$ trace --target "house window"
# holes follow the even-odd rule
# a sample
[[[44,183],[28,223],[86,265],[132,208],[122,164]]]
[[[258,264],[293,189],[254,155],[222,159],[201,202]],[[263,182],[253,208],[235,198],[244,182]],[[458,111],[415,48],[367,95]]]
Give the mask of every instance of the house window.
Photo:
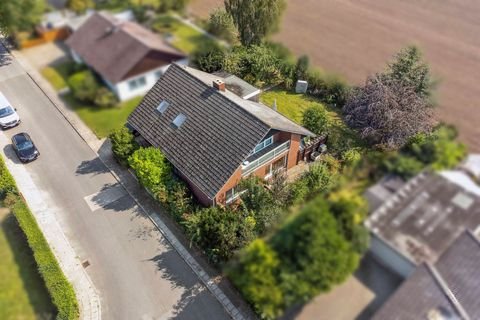
[[[169,105],[168,101],[162,100],[160,104],[157,106],[156,110],[161,114],[163,114],[167,109]]]
[[[172,124],[175,128],[179,128],[185,121],[187,117],[183,114],[179,114],[173,121]]]
[[[128,84],[130,90],[132,91],[142,87],[146,85],[146,79],[143,75],[142,77],[137,78],[129,81]]]
[[[256,153],[262,150],[273,143],[273,136],[270,136],[270,137],[266,139],[260,143],[256,146],[253,153]]]
[[[155,74],[154,73],[156,79],[158,80],[163,74],[164,73],[160,70],[158,71],[156,71]]]

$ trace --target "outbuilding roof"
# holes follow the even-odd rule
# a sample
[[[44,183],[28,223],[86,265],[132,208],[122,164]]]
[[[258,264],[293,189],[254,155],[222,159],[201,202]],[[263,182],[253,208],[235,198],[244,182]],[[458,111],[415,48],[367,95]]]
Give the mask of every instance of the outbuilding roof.
[[[464,231],[440,257],[436,263],[425,263],[419,266],[374,316],[372,320],[382,320],[386,319],[395,320],[437,319],[466,320],[480,319],[480,243],[477,237],[469,231]]]
[[[129,117],[128,122],[134,128],[152,145],[160,148],[170,162],[184,175],[210,198],[214,199],[218,192],[262,139],[273,129],[295,133],[305,136],[314,136],[311,132],[292,122],[264,105],[242,99],[227,90],[223,92],[214,88],[212,84],[218,77],[184,66],[172,64]],[[181,127],[172,126],[172,122],[180,113],[186,117]],[[169,106],[161,113],[156,109],[165,100]]]
[[[117,83],[132,75],[131,71],[145,59],[148,59],[147,64],[152,65],[151,60],[160,61],[162,65],[155,64],[154,67],[160,67],[185,58],[185,55],[172,47],[167,43],[158,35],[136,23],[130,21],[120,20],[109,14],[104,12],[98,12],[93,14],[67,39],[66,44],[78,54],[84,62],[92,68],[104,78],[112,83]]]

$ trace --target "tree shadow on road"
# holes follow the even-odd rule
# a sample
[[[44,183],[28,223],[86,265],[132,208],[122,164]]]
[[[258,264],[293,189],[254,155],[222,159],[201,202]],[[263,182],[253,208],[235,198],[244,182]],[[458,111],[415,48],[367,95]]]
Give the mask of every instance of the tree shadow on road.
[[[97,175],[111,172],[108,169],[98,157],[91,160],[84,161],[77,167],[76,172],[77,175],[86,175],[90,174]]]
[[[177,252],[164,240],[162,240],[163,244],[167,244],[168,250],[159,254],[148,260],[154,263],[161,274],[163,279],[167,280],[171,283],[172,289],[182,288],[184,291],[178,301],[173,308],[173,315],[168,319],[189,320],[203,318],[214,313],[211,309],[212,307],[212,301],[217,304],[215,309],[219,309],[214,315],[221,315],[224,313],[223,309],[213,296],[192,271],[184,262]],[[225,314],[225,319],[229,318]]]

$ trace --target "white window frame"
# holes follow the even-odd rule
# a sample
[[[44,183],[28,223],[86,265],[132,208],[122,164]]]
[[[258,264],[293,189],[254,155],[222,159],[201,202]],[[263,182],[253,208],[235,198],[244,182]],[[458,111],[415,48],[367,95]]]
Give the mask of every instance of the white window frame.
[[[273,144],[273,135],[263,141],[257,145],[256,145],[252,154],[258,153],[259,152],[270,145]]]
[[[225,192],[225,203],[228,204],[232,203],[234,201],[240,197],[246,190],[238,191],[237,192],[238,186],[239,185],[236,185]],[[232,191],[232,195],[229,197],[226,195],[231,191]]]
[[[145,75],[140,77],[136,78],[129,81],[128,82],[129,89],[130,91],[134,91],[145,86],[147,83]]]

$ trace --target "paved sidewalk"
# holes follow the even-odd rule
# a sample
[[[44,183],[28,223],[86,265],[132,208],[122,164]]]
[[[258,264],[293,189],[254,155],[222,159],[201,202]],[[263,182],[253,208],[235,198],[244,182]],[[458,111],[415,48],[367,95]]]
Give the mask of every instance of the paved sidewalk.
[[[246,319],[253,319],[255,316],[249,307],[230,285],[221,279],[218,281],[213,279],[209,274],[215,274],[216,272],[208,266],[199,253],[190,251],[186,249],[188,242],[179,231],[171,222],[162,217],[162,210],[158,204],[152,200],[151,196],[142,188],[141,188],[133,175],[129,171],[122,167],[114,160],[109,141],[105,139],[99,140],[87,126],[83,122],[74,111],[68,108],[58,96],[54,89],[28,61],[20,51],[12,51],[12,55],[17,59],[32,79],[52,102],[58,110],[71,125],[83,140],[89,145],[91,149],[97,153],[102,161],[109,169],[113,175],[149,217],[152,222],[195,273],[202,282],[221,304],[232,318],[237,320]],[[217,274],[216,279],[219,278]]]
[[[7,150],[13,154],[4,158],[9,171],[13,176],[23,196],[27,202],[37,222],[68,280],[71,282],[75,290],[81,314],[81,319],[96,320],[101,319],[101,306],[100,299],[89,277],[66,237],[56,218],[58,214],[58,209],[49,205],[51,202],[47,193],[42,191],[36,186],[27,170],[23,164],[17,164],[10,160],[15,157],[13,149],[5,149],[11,143],[3,131],[0,135],[0,146],[3,150]]]

